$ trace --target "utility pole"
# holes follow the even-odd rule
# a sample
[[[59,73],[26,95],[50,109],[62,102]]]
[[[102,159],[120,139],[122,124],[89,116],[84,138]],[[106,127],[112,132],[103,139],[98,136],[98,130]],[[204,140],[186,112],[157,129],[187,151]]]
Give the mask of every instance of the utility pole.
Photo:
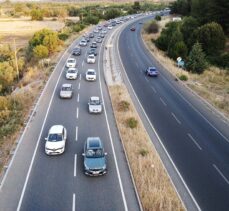
[[[17,53],[16,45],[15,38],[14,39],[14,47],[15,61],[16,68],[17,74],[17,78],[19,82],[19,70],[18,66]]]

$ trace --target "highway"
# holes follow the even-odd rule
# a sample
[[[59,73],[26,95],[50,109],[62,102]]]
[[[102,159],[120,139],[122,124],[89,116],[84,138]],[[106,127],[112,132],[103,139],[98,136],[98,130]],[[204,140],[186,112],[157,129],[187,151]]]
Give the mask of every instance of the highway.
[[[127,75],[126,79],[130,91],[136,94],[138,100],[143,109],[141,112],[145,112],[148,119],[158,135],[163,145],[171,158],[189,191],[195,205],[191,207],[185,200],[186,195],[180,191],[180,195],[184,202],[188,210],[228,210],[229,204],[228,198],[229,196],[229,134],[228,125],[217,115],[209,109],[194,95],[165,70],[164,67],[155,60],[145,47],[141,37],[141,31],[142,25],[137,21],[121,32],[118,43],[118,49],[125,71],[122,72],[123,76]],[[157,78],[150,78],[145,75],[144,70],[150,66],[154,66],[161,72]],[[129,31],[133,24],[136,28],[135,32]],[[156,146],[156,140],[152,140]]]
[[[60,59],[45,88],[25,129],[7,173],[1,185],[0,200],[0,210],[8,211],[13,210],[20,210],[24,211],[29,210],[53,210],[57,211],[70,210],[74,211],[77,210],[84,211],[91,210],[134,210],[140,210],[140,208],[128,168],[126,160],[115,123],[110,100],[104,78],[103,71],[103,58],[104,42],[100,44],[97,50],[98,53],[95,64],[86,64],[86,58],[90,42],[87,47],[82,47],[82,54],[76,57],[79,74],[78,79],[70,81],[65,79],[65,63],[75,45],[79,43],[78,38],[63,55]],[[107,153],[108,169],[108,174],[100,177],[91,177],[84,175],[83,168],[83,157],[82,157],[84,142],[88,136],[99,136],[103,141]],[[45,142],[50,126],[60,124],[66,127],[68,136],[66,149],[64,154],[56,156],[47,156],[44,150]],[[89,114],[87,105],[89,98],[94,95],[98,96],[103,100],[104,106],[104,113],[96,115]],[[60,99],[59,94],[60,88],[63,83],[72,83],[74,90],[74,94],[72,99]],[[94,82],[89,82],[85,80],[85,73],[88,68],[92,68],[96,70],[98,79]]]

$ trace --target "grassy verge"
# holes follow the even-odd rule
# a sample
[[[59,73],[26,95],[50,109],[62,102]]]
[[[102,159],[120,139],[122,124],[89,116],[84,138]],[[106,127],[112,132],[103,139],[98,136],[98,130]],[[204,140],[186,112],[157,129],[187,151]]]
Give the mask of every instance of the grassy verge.
[[[205,70],[203,74],[194,74],[183,70],[177,67],[175,62],[171,59],[167,57],[165,52],[161,51],[156,47],[152,41],[158,38],[161,30],[164,26],[170,19],[166,18],[159,22],[160,31],[156,34],[147,34],[143,29],[142,36],[147,46],[158,61],[165,66],[168,71],[169,71],[175,76],[179,78],[184,78],[184,76],[188,79],[182,81],[200,96],[202,97],[219,110],[226,116],[229,118],[229,75],[226,70],[220,69],[212,66]]]
[[[110,97],[111,95],[112,104],[115,116],[121,139],[125,148],[130,165],[136,185],[144,210],[148,211],[157,210],[166,210],[170,211],[175,210],[184,210],[184,208],[171,182],[151,141],[141,122],[140,118],[137,113],[134,107],[130,97],[126,88],[122,85],[109,86]]]

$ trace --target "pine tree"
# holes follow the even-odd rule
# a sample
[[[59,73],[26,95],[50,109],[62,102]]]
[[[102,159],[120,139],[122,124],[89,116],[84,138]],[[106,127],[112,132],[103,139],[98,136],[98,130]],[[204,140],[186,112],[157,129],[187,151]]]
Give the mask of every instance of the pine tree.
[[[199,73],[199,74],[203,72],[207,66],[207,61],[206,63],[205,55],[202,49],[202,47],[199,42],[195,43],[188,57],[188,61],[186,65],[188,71],[194,72]]]

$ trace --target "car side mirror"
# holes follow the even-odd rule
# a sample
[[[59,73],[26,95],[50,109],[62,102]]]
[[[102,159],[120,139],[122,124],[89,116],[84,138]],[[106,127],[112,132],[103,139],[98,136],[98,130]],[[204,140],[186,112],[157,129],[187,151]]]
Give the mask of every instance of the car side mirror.
[[[85,153],[82,153],[82,156],[85,156]]]
[[[46,136],[45,140],[47,141],[48,139]]]
[[[108,153],[106,152],[104,154],[106,157]]]

